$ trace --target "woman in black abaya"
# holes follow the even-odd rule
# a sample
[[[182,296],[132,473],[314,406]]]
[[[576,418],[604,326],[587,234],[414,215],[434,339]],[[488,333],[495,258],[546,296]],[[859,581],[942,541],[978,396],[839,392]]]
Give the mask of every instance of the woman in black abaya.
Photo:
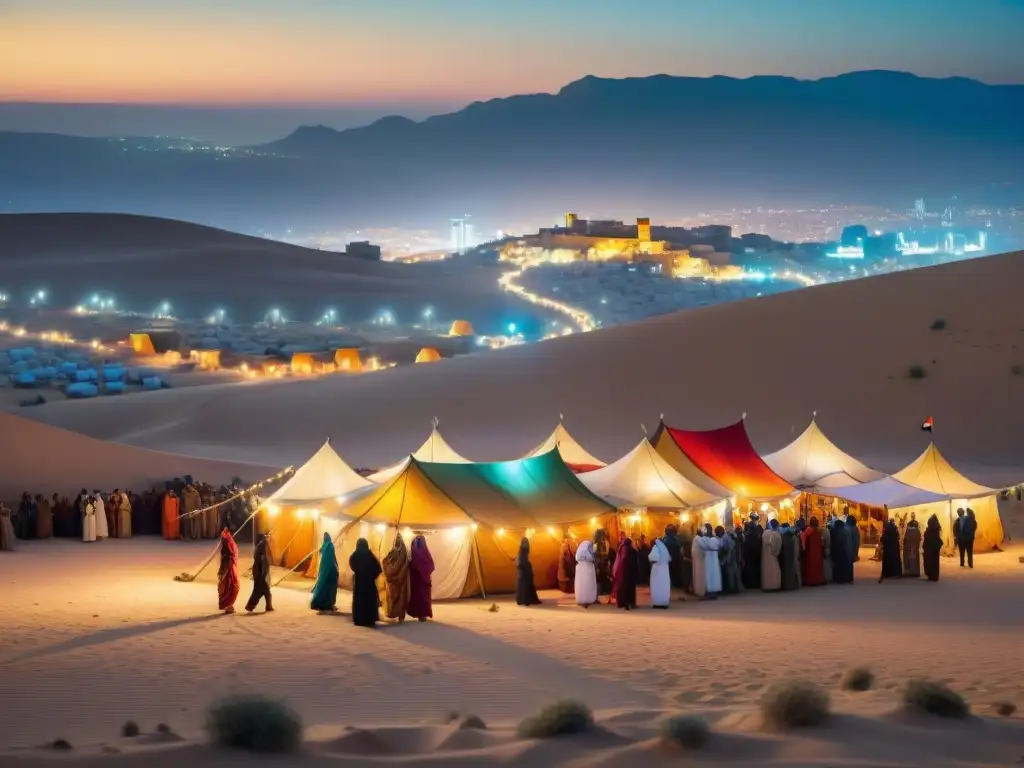
[[[521,542],[516,561],[517,574],[516,591],[516,599],[517,605],[524,606],[538,605],[542,604],[535,587],[533,569],[529,556],[530,550],[529,539],[524,537]]]
[[[929,581],[935,582],[939,580],[940,566],[940,557],[943,544],[941,529],[937,516],[933,514],[927,522],[923,540],[923,568],[925,575]]]
[[[361,538],[356,543],[355,550],[348,561],[353,574],[353,587],[352,610],[353,623],[357,626],[373,628],[379,620],[380,601],[377,586],[377,578],[383,573],[380,562],[370,549],[367,539]]]
[[[889,578],[902,578],[902,563],[899,531],[895,523],[890,520],[885,524],[881,538],[881,545],[882,569],[879,581]]]

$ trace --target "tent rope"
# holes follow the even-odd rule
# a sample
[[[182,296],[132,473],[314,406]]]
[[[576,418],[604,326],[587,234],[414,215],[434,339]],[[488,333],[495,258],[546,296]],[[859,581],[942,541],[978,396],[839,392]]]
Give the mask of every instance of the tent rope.
[[[199,576],[213,560],[218,553],[221,545],[219,540],[211,553],[198,569],[193,574],[184,573],[174,576],[174,580],[180,582],[194,582]],[[249,516],[236,530],[240,530],[254,518],[257,512],[253,511]],[[251,567],[246,573],[247,576],[251,571]]]
[[[238,499],[249,495],[266,485],[277,481],[281,479],[286,475],[294,471],[294,468],[289,466],[277,474],[267,478],[241,491],[230,497],[203,508],[184,512],[178,515],[179,520],[186,517],[197,516],[230,503]]]

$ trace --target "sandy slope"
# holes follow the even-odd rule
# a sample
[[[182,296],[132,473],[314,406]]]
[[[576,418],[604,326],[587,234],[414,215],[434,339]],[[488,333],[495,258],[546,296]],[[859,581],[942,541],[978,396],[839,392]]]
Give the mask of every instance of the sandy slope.
[[[918,427],[928,414],[936,419],[935,437],[950,460],[987,482],[1002,484],[1021,480],[1018,461],[1024,454],[1024,375],[1014,375],[1013,365],[1024,366],[1024,307],[1012,287],[1024,282],[1024,254],[1011,254],[814,288],[760,299],[693,310],[587,334],[430,365],[401,368],[370,377],[171,390],[143,397],[84,403],[63,403],[32,409],[31,416],[99,437],[155,448],[272,464],[296,462],[308,455],[311,444],[329,434],[342,454],[355,465],[386,465],[423,441],[432,416],[439,416],[443,433],[456,450],[477,460],[511,458],[530,450],[550,432],[562,412],[574,437],[598,457],[609,461],[631,449],[640,435],[641,422],[653,431],[661,412],[672,424],[702,429],[731,422],[748,412],[748,426],[759,450],[772,452],[801,432],[815,409],[822,429],[843,448],[883,470],[894,470],[913,459],[927,442]],[[910,380],[907,369],[916,363],[926,367],[926,379]],[[944,330],[929,329],[939,317],[947,322]]]
[[[1024,701],[1024,660],[1017,651],[1024,618],[1017,553],[984,557],[970,573],[946,567],[941,582],[874,583],[875,563],[861,563],[857,584],[773,595],[751,594],[709,603],[675,603],[667,613],[642,610],[628,614],[605,606],[584,611],[550,594],[542,608],[522,609],[500,599],[498,612],[488,612],[489,601],[468,600],[436,606],[437,622],[360,631],[344,617],[315,616],[305,608],[306,594],[278,589],[274,615],[216,615],[213,583],[178,584],[169,577],[203,559],[208,546],[135,539],[85,544],[61,541],[31,542],[15,553],[0,553],[0,700],[13,703],[0,719],[0,749],[25,749],[62,737],[76,746],[69,764],[83,766],[251,765],[253,760],[223,757],[196,743],[150,744],[147,751],[116,738],[121,724],[131,717],[148,732],[163,721],[187,739],[200,739],[205,706],[220,693],[249,690],[271,693],[287,700],[302,714],[312,741],[301,765],[366,765],[372,758],[443,765],[661,765],[680,759],[650,743],[662,715],[680,711],[703,714],[718,732],[716,741],[692,762],[773,765],[1008,765],[1024,754],[1024,722],[981,719],[963,724],[893,715],[896,689],[910,676],[926,675],[947,681],[967,697],[978,714],[987,715],[992,701]],[[781,737],[763,732],[754,706],[766,684],[795,675],[826,685],[841,717],[827,728]],[[567,741],[540,743],[517,740],[510,729],[520,718],[556,698],[577,698],[595,708],[606,732]],[[843,693],[836,681],[852,665],[868,665],[878,674],[877,690],[863,694]],[[449,709],[476,713],[490,724],[487,733],[463,732],[437,725]],[[57,763],[52,754],[33,749],[0,754],[0,767]],[[103,755],[101,743],[123,751]]]
[[[419,322],[424,306],[433,306],[439,318],[468,318],[482,333],[498,331],[512,318],[535,314],[529,306],[497,288],[498,270],[464,265],[375,263],[173,220],[115,214],[0,214],[0,288],[9,294],[26,296],[40,288],[48,288],[53,306],[73,307],[95,291],[111,294],[128,310],[148,312],[166,299],[182,317],[203,317],[220,306],[239,322],[256,322],[274,305],[288,316],[313,321],[330,306],[337,310],[342,321],[368,321],[383,308],[389,308],[404,322]]]

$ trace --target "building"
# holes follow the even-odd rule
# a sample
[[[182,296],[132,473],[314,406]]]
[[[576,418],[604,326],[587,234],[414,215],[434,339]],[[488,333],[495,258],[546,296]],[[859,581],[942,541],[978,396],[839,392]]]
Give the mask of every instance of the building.
[[[367,260],[380,261],[382,256],[382,252],[381,247],[370,243],[369,241],[355,241],[347,244],[345,254],[351,257]]]
[[[475,245],[473,233],[473,226],[468,215],[460,218],[453,218],[451,221],[451,246],[452,252],[460,254],[465,253]]]

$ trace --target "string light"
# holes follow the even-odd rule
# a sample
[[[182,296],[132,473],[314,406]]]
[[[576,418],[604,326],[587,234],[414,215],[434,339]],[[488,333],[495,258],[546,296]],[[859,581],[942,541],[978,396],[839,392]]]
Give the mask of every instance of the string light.
[[[501,537],[505,535],[505,529],[503,528],[499,528],[496,532],[497,536]]]
[[[300,520],[305,518],[306,512],[306,510],[302,509],[298,509],[297,512],[297,516]]]
[[[471,527],[472,530],[475,531],[478,529],[478,524],[475,522],[473,522],[470,527]]]
[[[311,513],[313,518],[316,519],[320,516],[320,512],[319,508],[314,508]]]
[[[403,538],[407,539],[411,539],[413,535],[412,528],[406,527],[402,529],[402,534]]]
[[[378,531],[378,532],[382,533],[386,532],[387,526],[383,523],[379,523],[376,527]]]

